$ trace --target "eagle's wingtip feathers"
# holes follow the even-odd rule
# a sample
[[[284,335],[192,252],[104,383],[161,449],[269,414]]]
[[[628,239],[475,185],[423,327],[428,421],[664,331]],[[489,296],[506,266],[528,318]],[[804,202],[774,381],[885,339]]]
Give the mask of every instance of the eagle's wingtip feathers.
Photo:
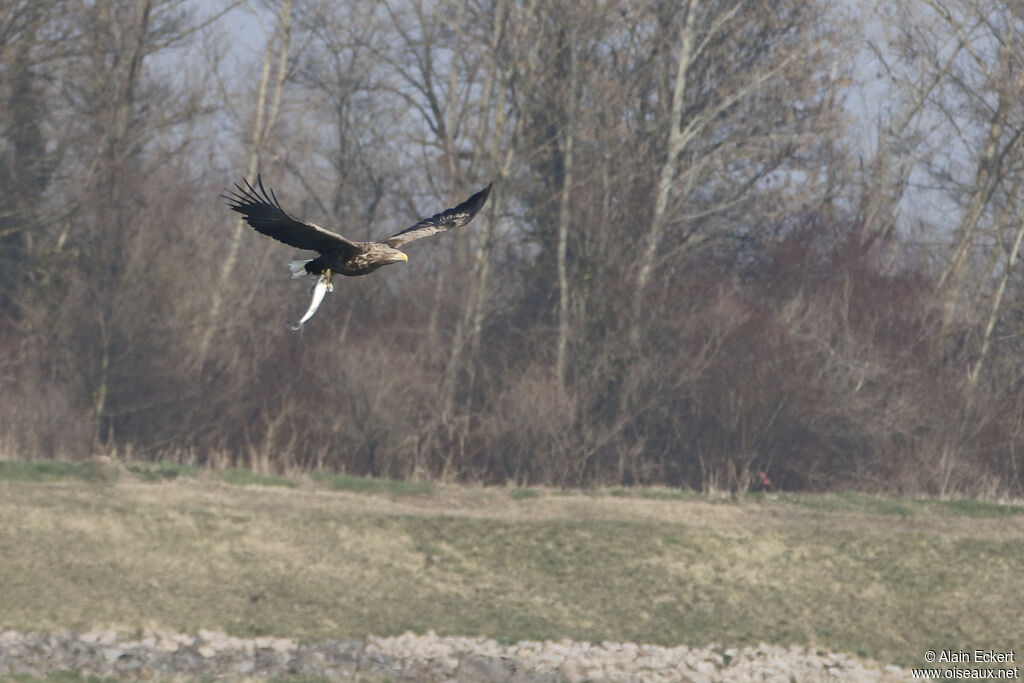
[[[471,205],[471,210],[474,214],[480,210],[484,205],[489,197],[489,195],[493,185],[493,180],[487,186],[472,197],[466,202]]]

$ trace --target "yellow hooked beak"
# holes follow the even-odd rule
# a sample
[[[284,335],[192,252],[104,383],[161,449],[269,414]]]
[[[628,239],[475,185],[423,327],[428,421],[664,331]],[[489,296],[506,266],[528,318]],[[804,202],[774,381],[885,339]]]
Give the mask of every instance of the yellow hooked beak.
[[[393,257],[393,262],[408,262],[408,258],[407,253],[401,252]]]

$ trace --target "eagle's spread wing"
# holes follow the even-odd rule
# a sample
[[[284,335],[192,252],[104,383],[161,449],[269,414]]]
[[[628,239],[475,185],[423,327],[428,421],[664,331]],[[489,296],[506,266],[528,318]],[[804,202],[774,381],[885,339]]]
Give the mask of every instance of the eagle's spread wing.
[[[257,190],[247,180],[243,179],[245,187],[235,184],[236,191],[228,191],[221,196],[227,200],[231,209],[241,214],[251,227],[259,232],[296,248],[321,252],[329,250],[348,250],[353,254],[359,251],[359,246],[342,236],[314,224],[296,219],[283,210],[272,190],[268,192],[264,187],[260,176],[257,175]]]
[[[393,248],[398,248],[412,241],[451,229],[458,228],[470,222],[484,205],[491,189],[491,183],[488,186],[457,206],[425,219],[387,239],[383,243]]]

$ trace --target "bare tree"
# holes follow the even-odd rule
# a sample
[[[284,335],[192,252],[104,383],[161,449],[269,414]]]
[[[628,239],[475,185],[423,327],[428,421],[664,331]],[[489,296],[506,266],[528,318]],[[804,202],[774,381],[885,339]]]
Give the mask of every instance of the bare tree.
[[[274,31],[267,41],[255,105],[255,114],[246,156],[244,178],[253,179],[260,167],[261,154],[277,119],[286,77],[291,30],[291,0],[284,0],[280,7]],[[200,368],[205,361],[214,332],[217,327],[223,304],[226,288],[236,268],[242,236],[248,229],[239,215],[235,221],[227,252],[221,263],[219,280],[211,294],[209,314],[210,320],[199,342],[197,358]],[[271,84],[271,72],[275,77]]]
[[[0,178],[11,190],[0,198],[0,366],[2,447],[34,454],[84,455],[88,448],[274,471],[326,468],[372,475],[568,485],[662,483],[741,495],[755,482],[785,488],[857,487],[865,490],[990,495],[1021,491],[1024,302],[1021,132],[1024,124],[1020,11],[1005,0],[880,0],[877,16],[817,0],[699,0],[584,4],[558,0],[447,0],[269,3],[246,15],[269,26],[256,78],[231,65],[223,41],[203,40],[204,63],[184,54],[191,35],[228,29],[217,23],[239,3],[226,0],[205,15],[181,0],[118,0],[104,3],[0,2]],[[495,180],[487,211],[469,229],[418,245],[409,266],[377,277],[346,280],[315,322],[296,336],[281,321],[303,286],[270,266],[282,247],[234,224],[215,198],[236,166],[249,178],[260,170],[289,210],[363,239],[380,235]],[[876,119],[847,129],[848,53],[866,25],[887,31],[870,45],[887,92]],[[866,130],[877,143],[871,149],[852,138]]]
[[[15,309],[15,302],[27,295],[26,287],[33,279],[46,278],[51,274],[35,270],[45,266],[38,257],[42,250],[34,238],[54,220],[59,211],[45,211],[45,193],[51,181],[58,154],[47,150],[45,126],[53,120],[45,106],[47,80],[52,77],[53,63],[60,53],[49,41],[52,36],[67,37],[50,17],[61,12],[61,3],[9,2],[0,13],[0,58],[0,92],[6,104],[0,132],[0,182],[7,190],[0,199],[0,308],[16,318],[21,316]]]

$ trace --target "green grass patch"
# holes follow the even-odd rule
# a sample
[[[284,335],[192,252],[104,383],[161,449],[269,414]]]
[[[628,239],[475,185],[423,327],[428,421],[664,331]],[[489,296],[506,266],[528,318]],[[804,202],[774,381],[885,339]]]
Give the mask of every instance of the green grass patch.
[[[28,674],[7,674],[6,680],[14,681],[20,683],[34,683],[38,682],[55,683],[116,683],[119,679],[111,677],[104,677],[67,670],[59,670],[48,673],[45,677],[38,677]]]
[[[95,675],[66,670],[59,670],[48,673],[45,677],[38,677],[28,674],[8,674],[9,678],[5,680],[15,681],[19,683],[34,683],[38,682],[55,683],[116,683],[119,679],[112,677],[103,677]]]
[[[522,487],[512,489],[508,492],[510,497],[515,500],[519,500],[534,499],[540,497],[540,492],[535,489]]]
[[[950,500],[946,501],[935,501],[935,505],[953,515],[982,518],[987,517],[993,517],[997,518],[1024,514],[1024,506],[1001,504],[972,500]]]
[[[606,494],[616,497],[636,498],[654,500],[692,500],[699,497],[699,494],[691,491],[664,487],[639,487],[613,487],[606,490]]]
[[[294,488],[298,486],[298,481],[285,477],[270,475],[264,475],[255,473],[248,470],[237,468],[227,468],[219,472],[219,475],[222,480],[228,483],[241,486],[255,485],[264,486],[274,486]]]
[[[785,493],[778,496],[778,500],[814,510],[830,512],[852,511],[862,513],[908,517],[914,515],[916,511],[913,501],[875,496],[854,492],[841,492],[821,494]]]
[[[985,518],[1011,517],[1017,515],[1024,514],[1024,506],[1003,504],[972,500],[902,499],[871,495],[855,492],[841,492],[822,494],[779,494],[779,500],[812,509],[831,512],[846,511],[905,517],[911,517],[934,512],[956,517]]]
[[[181,465],[165,461],[156,462],[138,462],[127,465],[126,469],[134,474],[144,481],[151,482],[171,480],[181,477],[194,478],[198,477],[198,468],[190,465]]]
[[[498,489],[483,498],[479,487],[439,486],[432,496],[378,497],[332,494],[327,487],[336,480],[343,491],[390,491],[386,482],[320,475],[320,490],[254,489],[172,479],[158,488],[130,482],[101,487],[72,481],[46,482],[0,479],[0,518],[16,521],[0,526],[1,627],[46,632],[113,627],[128,633],[149,626],[190,633],[204,628],[241,636],[272,635],[312,640],[401,634],[406,631],[486,636],[505,643],[525,639],[611,640],[694,646],[799,645],[850,653],[907,666],[923,666],[922,653],[929,649],[1018,649],[1024,637],[1023,519],[990,507],[849,495],[766,497],[756,504],[618,495],[541,496],[534,505],[515,504]],[[241,483],[264,483],[247,475]]]
[[[117,470],[92,463],[70,462],[42,460],[32,461],[14,461],[2,460],[0,464],[0,480],[27,482],[49,482],[72,479],[93,482],[106,482],[117,481]]]
[[[372,494],[387,494],[395,496],[428,496],[434,494],[434,485],[429,482],[413,482],[352,476],[344,474],[332,473],[321,470],[315,470],[310,475],[311,479],[333,490]]]

